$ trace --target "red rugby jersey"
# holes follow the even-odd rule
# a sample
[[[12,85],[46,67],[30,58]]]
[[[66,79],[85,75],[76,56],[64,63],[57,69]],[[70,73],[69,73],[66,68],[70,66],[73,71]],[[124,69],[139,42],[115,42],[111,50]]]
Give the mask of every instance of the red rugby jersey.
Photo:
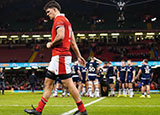
[[[57,33],[56,30],[58,27],[62,27],[62,25],[65,29],[65,34],[64,38],[60,44],[56,46],[52,49],[52,56],[60,55],[61,56],[71,56],[70,48],[71,40],[72,32],[72,28],[70,23],[66,17],[62,14],[59,14],[55,17],[52,29],[52,37],[51,41],[53,41],[55,38]]]

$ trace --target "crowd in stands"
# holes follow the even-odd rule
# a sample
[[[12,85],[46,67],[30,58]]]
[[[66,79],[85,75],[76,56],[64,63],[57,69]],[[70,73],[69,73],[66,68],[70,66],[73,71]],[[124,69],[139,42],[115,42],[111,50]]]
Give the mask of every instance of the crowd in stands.
[[[31,72],[24,69],[19,70],[15,70],[11,69],[13,70],[5,70],[5,89],[8,90],[14,89],[15,90],[30,90],[31,88],[30,82],[29,81],[29,77],[31,74]],[[43,83],[45,74],[40,72],[36,72],[37,80],[35,83],[36,83],[35,91],[36,90],[42,90],[43,88]]]
[[[115,38],[119,40],[117,41],[108,41],[108,43],[106,38],[92,39],[77,39],[77,43],[83,56],[86,60],[89,56],[95,56],[99,58],[104,61],[108,60],[113,61],[117,61],[123,59],[131,59],[134,61],[139,61],[145,58],[149,59],[150,60],[158,60],[160,59],[159,46],[160,42],[160,38],[158,35],[158,37],[154,39],[150,39],[140,40],[134,41],[134,39],[124,38]],[[35,58],[34,62],[49,62],[51,54],[51,49],[46,49],[46,43],[50,40],[48,39],[44,39],[38,40],[34,39],[28,40],[21,39],[17,40],[11,40],[13,41],[6,39],[7,40],[2,39],[0,40],[1,44],[0,47],[1,47],[0,51],[1,57],[1,62],[28,62],[33,52],[38,52],[38,54]],[[75,60],[75,56],[73,54],[73,61]],[[13,54],[9,56],[8,57],[9,54]]]

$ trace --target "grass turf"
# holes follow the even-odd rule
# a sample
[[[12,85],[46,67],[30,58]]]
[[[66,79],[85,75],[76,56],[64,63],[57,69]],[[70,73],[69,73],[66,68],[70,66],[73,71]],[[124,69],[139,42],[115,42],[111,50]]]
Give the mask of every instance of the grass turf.
[[[153,115],[157,114],[158,115],[160,108],[160,94],[151,94],[152,98],[150,99],[147,98],[143,99],[144,98],[139,98],[140,94],[136,94],[134,98],[132,98],[126,97],[128,98],[123,97],[117,98],[119,97],[107,97],[104,99],[98,102],[86,107],[87,111],[89,115],[137,115],[141,114],[146,115]],[[31,109],[30,105],[32,104],[36,106],[37,106],[38,103],[42,95],[42,93],[7,93],[4,95],[0,95],[0,115],[26,115],[28,114],[24,113],[24,109]],[[43,115],[59,115],[72,109],[76,108],[76,105],[71,97],[63,97],[65,98],[60,97],[54,98],[52,97],[47,104],[43,112]],[[93,101],[97,99],[98,98],[94,98],[82,97],[83,103],[85,104]]]

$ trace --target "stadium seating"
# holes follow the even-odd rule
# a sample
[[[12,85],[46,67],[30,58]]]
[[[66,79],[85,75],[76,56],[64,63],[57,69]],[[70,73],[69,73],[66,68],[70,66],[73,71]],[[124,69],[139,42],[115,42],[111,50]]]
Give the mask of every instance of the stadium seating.
[[[27,62],[32,54],[32,49],[27,48],[24,46],[19,47],[21,46],[19,46],[17,47],[10,48],[6,47],[0,47],[0,60],[1,64],[3,62]]]

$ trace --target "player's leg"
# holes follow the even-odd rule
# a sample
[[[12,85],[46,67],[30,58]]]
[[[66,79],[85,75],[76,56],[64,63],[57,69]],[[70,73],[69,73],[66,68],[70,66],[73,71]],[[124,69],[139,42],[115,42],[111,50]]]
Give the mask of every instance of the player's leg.
[[[99,83],[98,79],[95,79],[94,81],[95,93],[95,97],[100,97],[99,88]]]
[[[5,85],[4,80],[1,84],[2,90],[2,95],[4,95]]]
[[[53,86],[54,80],[53,80],[49,78],[45,78],[45,82],[44,83],[45,87],[44,90],[43,97],[47,100],[50,98],[52,89],[53,89]]]
[[[89,84],[88,86],[88,81],[89,80],[85,81],[85,88],[86,96],[88,96],[88,88]]]
[[[114,96],[115,95],[114,90],[114,85],[115,84],[111,83],[109,84],[110,88],[111,91],[110,96]]]
[[[89,80],[88,83],[88,91],[87,94],[88,92],[88,96],[92,96],[92,80]]]
[[[127,97],[127,90],[126,83],[127,82],[123,81],[123,93],[124,97]]]
[[[81,95],[82,97],[85,93],[86,87],[85,88],[85,84],[86,83],[82,82],[81,93]]]
[[[62,97],[65,97],[66,93],[66,89],[64,85],[62,83]]]
[[[129,84],[127,80],[125,84],[126,88],[126,95],[130,95],[130,93]]]
[[[81,90],[82,86],[81,81],[79,81],[77,82],[79,94],[81,94]]]
[[[53,87],[54,91],[53,89],[53,97],[58,97],[58,94],[59,82],[57,79],[56,82]]]
[[[141,89],[142,95],[139,97],[144,98],[145,98],[145,93],[146,87],[145,83],[146,85],[146,80],[142,80],[141,83],[142,87],[141,85]]]
[[[67,87],[72,96],[76,103],[78,107],[78,110],[81,112],[85,112],[86,111],[81,99],[80,100],[80,95],[72,80],[73,79],[69,78],[67,79],[63,79],[62,82],[63,83],[65,87]]]
[[[118,97],[122,96],[121,95],[122,89],[122,83],[119,83],[119,92]]]
[[[124,97],[125,95],[125,83],[122,83],[123,95]]]
[[[40,115],[41,115],[41,113],[43,110],[45,105],[48,101],[49,97],[50,99],[52,88],[53,90],[53,84],[57,76],[53,73],[51,71],[47,71],[46,76],[44,83],[44,87],[45,85],[43,96],[42,95],[41,99],[38,104],[37,108],[33,108],[32,110],[26,109],[24,111],[29,114]]]
[[[145,98],[145,94],[144,93],[146,89],[145,85],[142,85],[141,89],[142,95],[142,96],[139,97]]]
[[[147,91],[147,98],[151,98],[150,93],[150,80],[145,81],[147,82],[146,85],[147,83],[146,87]]]
[[[109,77],[109,82],[110,92],[111,90],[110,95],[110,96],[114,96],[114,78],[113,77]]]
[[[133,96],[133,84],[131,83],[129,83],[129,90],[130,94],[129,94],[132,99]]]

